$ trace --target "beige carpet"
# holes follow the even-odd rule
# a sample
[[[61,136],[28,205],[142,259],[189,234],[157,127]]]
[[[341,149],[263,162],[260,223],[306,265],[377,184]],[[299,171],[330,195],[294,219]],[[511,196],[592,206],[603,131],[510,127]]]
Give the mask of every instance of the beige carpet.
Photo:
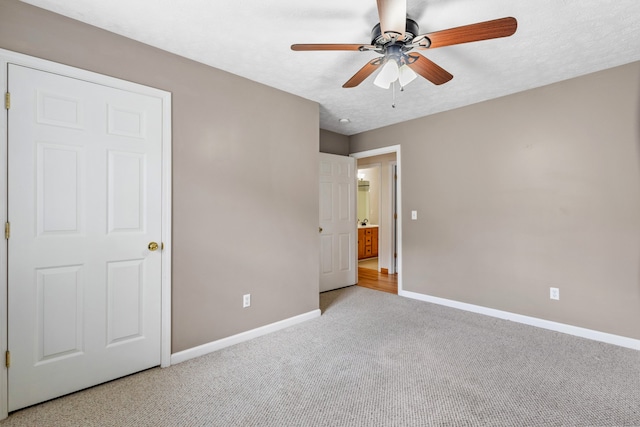
[[[157,368],[14,413],[0,427],[33,426],[430,426],[640,426],[640,352],[358,287],[351,287],[321,294],[322,317],[165,369]]]

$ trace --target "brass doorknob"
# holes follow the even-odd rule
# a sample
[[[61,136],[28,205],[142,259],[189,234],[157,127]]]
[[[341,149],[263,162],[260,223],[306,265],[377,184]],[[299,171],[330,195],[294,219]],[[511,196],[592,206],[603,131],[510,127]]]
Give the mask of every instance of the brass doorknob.
[[[155,251],[157,250],[159,246],[158,243],[154,242],[150,242],[148,245],[148,249],[151,251]]]

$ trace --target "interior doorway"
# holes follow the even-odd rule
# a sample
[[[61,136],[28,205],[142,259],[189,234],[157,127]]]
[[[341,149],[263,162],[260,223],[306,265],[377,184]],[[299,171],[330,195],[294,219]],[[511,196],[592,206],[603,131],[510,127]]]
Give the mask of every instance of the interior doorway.
[[[378,167],[380,192],[378,205],[371,206],[372,197],[369,197],[369,214],[372,209],[378,209],[377,224],[368,221],[364,226],[359,221],[359,232],[362,233],[362,228],[368,228],[372,226],[377,229],[377,270],[365,269],[359,269],[358,277],[360,282],[367,283],[366,287],[374,287],[376,281],[380,281],[381,289],[390,292],[389,287],[393,287],[396,293],[402,290],[401,259],[401,172],[400,145],[354,153],[349,156],[357,158],[357,170]],[[361,177],[370,180],[371,174]]]
[[[381,201],[382,187],[381,189],[382,165],[379,163],[370,163],[364,159],[358,160],[362,163],[357,169],[357,175],[358,179],[357,192],[358,264],[358,268],[372,269],[379,273],[380,267],[378,259],[380,252],[380,239]]]

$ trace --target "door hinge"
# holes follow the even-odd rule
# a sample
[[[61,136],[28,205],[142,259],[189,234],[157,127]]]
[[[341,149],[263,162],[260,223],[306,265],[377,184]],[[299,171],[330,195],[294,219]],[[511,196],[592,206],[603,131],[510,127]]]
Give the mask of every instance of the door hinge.
[[[394,253],[394,258],[397,258],[397,253]]]
[[[10,109],[11,100],[11,96],[9,92],[6,92],[5,95],[5,107],[7,110]]]
[[[11,364],[11,356],[10,351],[7,350],[6,352],[5,359],[6,359],[5,362],[7,368],[9,368]]]
[[[5,224],[5,239],[7,239],[7,241],[10,237],[10,224],[11,223],[7,222]]]
[[[394,219],[397,219],[398,217],[397,213],[394,213]]]

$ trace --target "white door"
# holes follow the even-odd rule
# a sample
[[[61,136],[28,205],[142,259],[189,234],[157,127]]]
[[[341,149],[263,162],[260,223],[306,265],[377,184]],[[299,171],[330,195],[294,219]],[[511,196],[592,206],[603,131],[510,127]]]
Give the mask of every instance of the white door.
[[[161,364],[161,253],[149,249],[150,242],[161,242],[161,158],[162,108],[160,99],[15,65],[9,65],[8,74],[11,107],[8,113],[8,220],[12,226],[8,245],[8,346],[11,356],[8,380],[10,411]]]
[[[319,168],[320,186],[320,291],[322,292],[347,286],[354,285],[357,281],[357,269],[355,265],[356,256],[357,236],[355,188],[356,183],[354,158],[329,154],[320,153]]]

